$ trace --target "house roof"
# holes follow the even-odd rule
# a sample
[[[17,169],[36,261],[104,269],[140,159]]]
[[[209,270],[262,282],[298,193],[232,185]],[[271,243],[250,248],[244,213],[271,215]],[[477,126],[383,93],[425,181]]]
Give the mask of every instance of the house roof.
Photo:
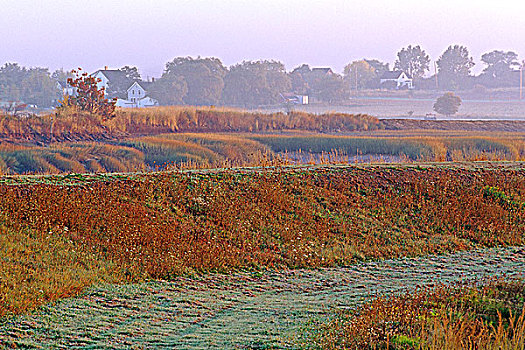
[[[129,86],[127,90],[129,90],[136,84],[140,86],[143,90],[148,91],[148,90],[151,86],[153,84],[152,82],[140,81],[135,81]]]
[[[395,70],[397,71],[388,71],[384,72],[380,79],[398,79],[404,72],[400,70]],[[405,74],[410,80],[410,77],[405,73]]]
[[[332,68],[326,67],[328,68],[322,67],[318,67],[320,68],[312,68],[312,72],[317,72],[326,74],[333,73],[331,69]]]
[[[116,82],[126,80],[126,74],[124,71],[118,70],[98,70],[91,75],[95,76],[95,75],[100,72],[104,74],[109,81]]]

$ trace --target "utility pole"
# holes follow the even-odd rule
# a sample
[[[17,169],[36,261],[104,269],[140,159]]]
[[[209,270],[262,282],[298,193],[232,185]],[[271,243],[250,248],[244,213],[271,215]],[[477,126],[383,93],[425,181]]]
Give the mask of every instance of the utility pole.
[[[520,102],[523,98],[523,66],[525,66],[525,60],[521,62],[520,71]]]
[[[437,65],[435,60],[434,62],[435,76],[435,80],[436,90],[439,90],[438,80],[437,71]]]
[[[356,95],[357,97],[358,85],[358,74],[357,70],[358,68],[356,63],[355,72],[355,87]]]

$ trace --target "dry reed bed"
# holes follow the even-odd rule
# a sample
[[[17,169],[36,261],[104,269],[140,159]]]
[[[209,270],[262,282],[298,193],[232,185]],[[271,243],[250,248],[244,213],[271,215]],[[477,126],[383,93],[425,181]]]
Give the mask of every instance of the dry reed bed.
[[[0,117],[0,137],[5,140],[20,140],[46,142],[55,141],[86,141],[122,138],[126,136],[175,132],[267,132],[285,130],[297,130],[321,132],[376,130],[381,127],[379,120],[371,116],[359,114],[327,113],[319,115],[302,112],[280,113],[270,113],[254,112],[232,109],[204,107],[159,107],[144,109],[122,109],[117,112],[114,118],[106,121],[95,115],[71,112],[51,115],[24,117],[18,117],[6,115]]]

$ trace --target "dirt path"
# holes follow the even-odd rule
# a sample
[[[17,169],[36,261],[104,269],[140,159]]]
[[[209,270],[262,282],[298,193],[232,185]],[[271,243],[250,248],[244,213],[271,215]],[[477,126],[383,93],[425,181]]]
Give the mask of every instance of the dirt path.
[[[291,348],[310,321],[325,317],[332,308],[345,308],[354,306],[366,299],[379,293],[402,291],[409,288],[443,282],[447,283],[463,279],[501,274],[525,275],[525,246],[464,252],[450,255],[424,258],[391,260],[374,263],[365,263],[346,268],[257,273],[237,273],[229,275],[212,274],[194,278],[180,278],[172,282],[154,282],[137,285],[106,286],[90,290],[81,297],[65,300],[45,307],[30,315],[20,316],[0,322],[0,347],[15,344],[19,347],[34,348],[128,349],[133,348],[221,349],[238,348]]]

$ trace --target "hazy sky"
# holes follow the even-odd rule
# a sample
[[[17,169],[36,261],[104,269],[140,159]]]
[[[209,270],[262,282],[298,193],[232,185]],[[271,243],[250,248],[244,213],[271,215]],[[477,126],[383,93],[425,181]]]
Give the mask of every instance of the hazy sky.
[[[525,1],[399,0],[373,0],[357,1],[327,0],[321,1],[291,0],[244,1],[238,0],[120,0],[0,0],[0,63],[17,62],[23,65],[70,69],[79,66],[91,71],[107,66],[117,68],[126,65],[137,65],[143,77],[161,75],[166,62],[177,56],[214,56],[220,58],[226,66],[245,60],[272,58],[283,61],[289,71],[303,62],[315,66],[329,66],[340,72],[349,61],[364,58],[377,58],[392,64],[399,49],[410,44],[422,46],[434,60],[451,44],[465,44],[478,64],[482,53],[497,49],[514,51],[525,59]],[[475,71],[483,69],[480,63]]]

